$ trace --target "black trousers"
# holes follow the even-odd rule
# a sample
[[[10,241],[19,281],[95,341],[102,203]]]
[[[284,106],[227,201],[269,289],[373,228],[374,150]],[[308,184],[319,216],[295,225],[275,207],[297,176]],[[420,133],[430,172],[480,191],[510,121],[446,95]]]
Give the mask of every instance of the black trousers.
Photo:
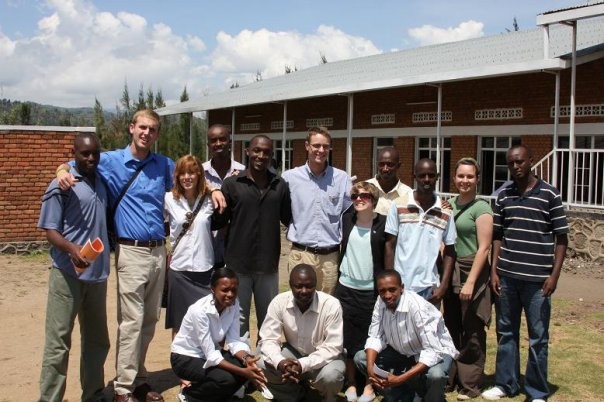
[[[237,376],[226,370],[215,366],[205,369],[203,367],[205,360],[175,353],[171,353],[171,362],[172,368],[176,375],[181,379],[191,381],[191,386],[184,388],[183,393],[189,402],[223,402],[229,400],[232,396],[247,380],[243,377]],[[223,357],[229,362],[243,368],[241,361],[228,352],[222,351]]]

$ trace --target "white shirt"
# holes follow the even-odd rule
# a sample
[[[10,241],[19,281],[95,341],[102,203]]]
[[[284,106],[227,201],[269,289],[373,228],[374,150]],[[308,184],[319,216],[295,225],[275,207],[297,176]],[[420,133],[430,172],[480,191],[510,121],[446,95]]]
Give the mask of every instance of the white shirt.
[[[203,272],[210,270],[214,264],[214,256],[211,227],[211,216],[213,213],[213,206],[210,195],[206,195],[202,205],[193,222],[179,242],[172,256],[170,268],[176,271]],[[183,195],[176,200],[171,192],[165,193],[164,216],[169,222],[170,226],[170,241],[172,246],[179,236],[183,228],[183,224],[186,220],[186,213],[194,211],[201,199],[199,196],[195,204],[192,209]]]
[[[211,159],[202,164],[206,181],[210,183],[214,188],[222,188],[223,179],[219,175],[212,165]],[[239,171],[242,171],[246,169],[244,165],[234,160],[231,160],[230,167],[225,176],[225,179],[235,174]]]
[[[380,297],[376,301],[365,347],[380,352],[388,345],[404,356],[413,356],[416,361],[431,367],[442,361],[444,354],[449,355],[454,359],[458,356],[458,352],[446,327],[441,313],[430,303],[414,292],[405,290],[402,294],[394,312],[388,309]]]
[[[384,215],[388,215],[389,210],[392,203],[394,201],[406,202],[406,197],[413,193],[413,189],[405,184],[399,180],[395,186],[387,193],[382,189],[376,177],[366,180],[366,182],[375,185],[379,191],[379,197],[378,202],[374,210],[378,213]]]
[[[277,295],[271,302],[268,308],[267,314],[259,333],[261,340],[258,346],[265,361],[276,367],[285,358],[281,351],[281,341],[283,335],[287,343],[305,357],[298,359],[303,373],[321,368],[332,361],[336,360],[343,351],[343,326],[341,305],[336,298],[321,291],[316,291],[313,301],[307,310],[303,314],[295,303],[292,292],[288,291]]]
[[[180,328],[172,343],[171,352],[206,360],[204,368],[218,365],[223,359],[219,343],[224,341],[227,348],[233,355],[242,350],[250,352],[249,346],[240,340],[239,303],[237,299],[233,306],[225,308],[220,315],[216,309],[213,300],[213,293],[202,298],[189,307],[184,317]]]

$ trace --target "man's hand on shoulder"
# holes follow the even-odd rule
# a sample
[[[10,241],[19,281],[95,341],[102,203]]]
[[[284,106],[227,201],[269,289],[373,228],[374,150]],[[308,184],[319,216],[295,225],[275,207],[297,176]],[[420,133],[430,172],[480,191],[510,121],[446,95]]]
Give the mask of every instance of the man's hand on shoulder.
[[[62,164],[57,168],[56,173],[57,182],[60,189],[64,191],[75,185],[76,181],[75,177],[70,173],[70,166],[66,164]]]
[[[226,207],[226,200],[224,196],[224,195],[219,188],[215,188],[211,189],[211,195],[212,201],[214,208],[215,209],[219,211],[219,213],[223,213]]]

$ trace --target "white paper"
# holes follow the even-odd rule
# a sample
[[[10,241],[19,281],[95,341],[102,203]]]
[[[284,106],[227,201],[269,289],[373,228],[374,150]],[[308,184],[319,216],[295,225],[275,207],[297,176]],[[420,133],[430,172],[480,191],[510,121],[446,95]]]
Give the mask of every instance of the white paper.
[[[374,374],[382,378],[387,378],[389,373],[386,371],[380,368],[374,363],[373,370],[374,368]]]
[[[264,398],[270,400],[274,399],[274,397],[272,393],[270,391],[266,386],[262,386],[262,390],[261,393]]]

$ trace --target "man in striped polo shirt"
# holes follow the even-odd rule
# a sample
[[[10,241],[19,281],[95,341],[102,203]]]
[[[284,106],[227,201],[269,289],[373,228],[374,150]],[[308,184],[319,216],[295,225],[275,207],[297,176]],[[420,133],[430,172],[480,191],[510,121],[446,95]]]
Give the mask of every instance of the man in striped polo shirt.
[[[491,285],[496,296],[497,334],[499,339],[496,362],[495,387],[483,392],[483,399],[494,400],[520,392],[519,377],[519,333],[522,310],[525,311],[529,333],[529,353],[524,382],[524,389],[530,401],[536,402],[545,401],[549,395],[547,380],[547,366],[551,296],[556,288],[567,246],[568,226],[559,191],[531,173],[532,153],[525,145],[516,145],[509,149],[506,155],[508,168],[513,181],[499,193],[494,210],[493,258],[491,274]]]

